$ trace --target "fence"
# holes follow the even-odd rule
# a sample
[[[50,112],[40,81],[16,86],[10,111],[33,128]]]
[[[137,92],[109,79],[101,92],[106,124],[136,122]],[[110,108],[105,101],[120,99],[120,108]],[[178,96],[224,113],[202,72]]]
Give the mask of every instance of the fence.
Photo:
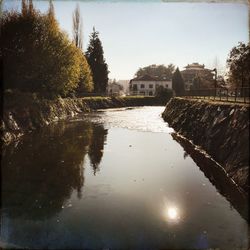
[[[250,88],[246,87],[242,88],[236,88],[232,89],[220,88],[202,89],[198,89],[185,91],[184,96],[188,98],[205,99],[209,99],[219,101],[235,102],[246,103],[250,103]]]

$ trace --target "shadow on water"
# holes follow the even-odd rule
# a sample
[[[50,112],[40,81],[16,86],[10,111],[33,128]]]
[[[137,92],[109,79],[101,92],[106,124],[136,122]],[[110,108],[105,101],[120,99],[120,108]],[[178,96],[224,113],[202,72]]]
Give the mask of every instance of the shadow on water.
[[[175,133],[171,133],[173,139],[177,141],[183,148],[185,150],[184,157],[185,159],[189,154],[193,160],[204,174],[216,188],[219,193],[225,197],[240,214],[249,224],[248,207],[248,199],[247,195],[242,192],[236,185],[226,174],[219,164],[205,154],[201,153],[201,151],[194,146],[190,141],[183,137]]]
[[[60,212],[64,204],[70,197],[73,190],[77,191],[78,198],[81,198],[84,181],[84,158],[88,155],[95,174],[98,169],[102,158],[104,145],[106,138],[107,132],[102,125],[97,125],[87,122],[76,122],[72,121],[59,123],[42,129],[42,130],[23,137],[19,144],[6,146],[2,151],[2,160],[1,164],[2,168],[2,202],[1,206],[2,212],[13,218],[21,217],[27,219],[40,220],[51,217]]]

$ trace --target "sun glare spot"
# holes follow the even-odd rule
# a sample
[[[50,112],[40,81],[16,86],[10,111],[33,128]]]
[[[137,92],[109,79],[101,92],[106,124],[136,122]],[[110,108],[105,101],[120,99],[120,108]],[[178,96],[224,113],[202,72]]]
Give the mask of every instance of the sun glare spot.
[[[173,206],[169,207],[166,207],[165,210],[165,217],[167,220],[168,221],[176,222],[179,221],[180,217],[180,214],[178,208],[177,208]]]
[[[173,220],[177,218],[178,213],[176,208],[172,207],[171,207],[169,208],[168,208],[167,212],[168,218]]]

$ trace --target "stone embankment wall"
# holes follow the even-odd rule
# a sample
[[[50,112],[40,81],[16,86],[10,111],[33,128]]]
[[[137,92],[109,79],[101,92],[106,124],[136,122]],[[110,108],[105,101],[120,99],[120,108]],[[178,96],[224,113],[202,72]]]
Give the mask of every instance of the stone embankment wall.
[[[1,141],[5,144],[17,139],[23,134],[51,123],[60,120],[65,119],[68,117],[72,117],[82,112],[89,112],[96,109],[113,108],[132,106],[157,105],[161,104],[161,101],[153,97],[115,97],[111,98],[107,97],[96,97],[74,98],[58,98],[54,100],[39,98],[35,95],[25,93],[11,94],[7,93],[4,97],[3,113],[3,117],[1,121]]]
[[[164,112],[162,115],[165,121],[178,133],[190,140],[196,145],[201,147],[205,151],[224,168],[228,175],[234,180],[237,185],[247,192],[249,187],[248,179],[249,165],[249,106],[245,105],[239,105],[227,103],[198,100],[194,100],[182,98],[172,98],[167,104]]]

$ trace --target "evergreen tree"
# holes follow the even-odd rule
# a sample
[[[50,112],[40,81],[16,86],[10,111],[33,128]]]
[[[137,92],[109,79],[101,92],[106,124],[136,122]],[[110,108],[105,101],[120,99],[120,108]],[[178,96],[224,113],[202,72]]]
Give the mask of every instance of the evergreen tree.
[[[90,40],[88,48],[87,47],[86,57],[91,69],[93,78],[94,86],[94,91],[97,93],[105,93],[108,82],[108,75],[109,71],[108,70],[108,66],[105,61],[103,54],[103,49],[102,44],[98,36],[99,32],[95,31],[95,28],[93,28],[93,32],[90,36]]]
[[[176,95],[178,96],[183,95],[185,90],[184,85],[184,81],[178,67],[177,68],[175,72],[174,72],[172,80],[173,90],[174,90]]]

